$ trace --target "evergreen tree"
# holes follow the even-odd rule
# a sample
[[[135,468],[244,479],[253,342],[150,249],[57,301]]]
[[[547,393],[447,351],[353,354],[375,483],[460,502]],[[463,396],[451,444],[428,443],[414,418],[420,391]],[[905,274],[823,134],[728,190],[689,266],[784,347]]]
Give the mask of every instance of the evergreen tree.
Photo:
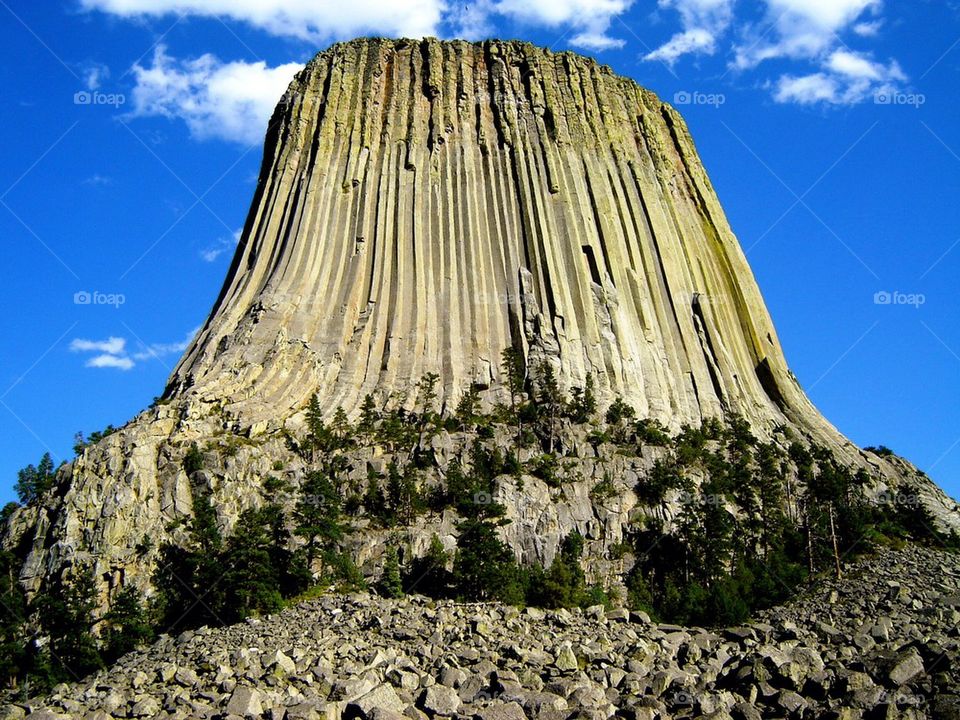
[[[37,466],[29,465],[18,472],[18,478],[14,488],[21,503],[27,505],[35,503],[53,486],[55,479],[55,472],[53,462],[49,453],[45,453]]]
[[[20,680],[29,669],[29,658],[26,647],[27,639],[27,628],[26,624],[27,610],[26,598],[18,579],[19,564],[17,558],[9,551],[0,551],[0,607],[3,611],[0,615],[0,677],[7,688],[15,690]]]
[[[458,524],[459,536],[454,560],[453,581],[458,597],[465,600],[498,601],[513,604],[522,604],[525,594],[520,570],[510,548],[501,541],[496,532],[498,523],[487,517],[477,517],[463,520]]]
[[[567,411],[574,422],[582,424],[590,422],[597,408],[594,378],[592,374],[588,374],[583,388],[577,387],[572,388],[571,392],[572,398]]]
[[[390,521],[409,525],[417,513],[423,509],[423,503],[419,489],[417,471],[412,465],[407,465],[402,468],[392,459],[388,465],[387,490],[390,512]]]
[[[536,404],[538,420],[538,431],[544,442],[544,450],[549,453],[554,452],[556,438],[560,416],[565,405],[565,401],[558,385],[552,365],[545,361],[539,366],[539,376],[537,385]]]
[[[329,428],[331,451],[343,450],[351,446],[353,442],[353,436],[354,430],[345,412],[342,407],[338,406],[330,423]]]
[[[395,546],[391,545],[387,548],[385,557],[383,573],[378,588],[381,595],[388,598],[398,598],[403,596],[404,592],[400,569],[398,553]]]
[[[282,604],[280,589],[280,573],[274,562],[274,540],[270,534],[269,519],[263,511],[248,509],[241,513],[235,528],[225,547],[224,558],[228,563],[223,576],[224,596],[224,607],[219,610],[224,622],[235,622],[253,613],[268,613],[278,611]]]
[[[221,555],[223,547],[223,539],[218,525],[217,516],[210,499],[211,492],[203,472],[203,455],[194,443],[184,457],[183,466],[190,479],[190,486],[193,504],[193,514],[189,524],[189,535],[186,549],[169,543],[161,547],[158,564],[155,573],[154,584],[160,591],[157,601],[157,609],[166,627],[195,627],[207,624],[220,624],[217,608],[223,608],[223,599]]]
[[[456,407],[455,416],[461,430],[466,431],[476,423],[480,399],[479,392],[475,387],[471,386],[461,397]]]
[[[608,427],[608,431],[615,442],[624,443],[627,439],[627,431],[628,425],[632,422],[636,415],[635,409],[620,398],[618,396],[608,408],[605,414],[605,420]]]
[[[92,632],[93,612],[96,607],[95,581],[92,571],[86,568],[79,568],[72,577],[56,579],[35,598],[36,608],[42,620],[43,630],[49,637],[44,660],[49,665],[53,681],[76,680],[105,666]]]
[[[367,483],[363,499],[363,505],[367,515],[372,518],[377,520],[383,524],[388,525],[391,521],[391,515],[388,506],[387,500],[380,482],[380,475],[372,468],[368,468]]]
[[[132,585],[121,589],[115,596],[105,617],[106,627],[103,633],[103,655],[107,662],[111,663],[123,655],[153,640],[154,632],[147,613],[142,603],[140,594]]]
[[[367,394],[364,398],[360,410],[360,418],[358,426],[358,430],[363,437],[372,438],[376,433],[377,427],[380,420],[380,413],[371,394]]]
[[[320,551],[331,551],[336,548],[344,533],[344,526],[342,518],[342,499],[328,476],[321,471],[313,471],[308,474],[301,489],[301,497],[296,506],[294,514],[297,523],[295,533],[306,539],[306,556],[308,568],[312,566]]]
[[[559,551],[546,573],[541,574],[531,582],[530,597],[531,603],[543,607],[556,608],[581,606],[589,602],[584,573],[580,564],[584,540],[578,532],[573,531],[563,540]]]
[[[519,447],[522,443],[523,429],[522,414],[520,410],[523,394],[526,384],[526,365],[524,356],[521,350],[513,346],[504,349],[501,356],[501,364],[511,402],[511,413],[516,423],[517,443]]]
[[[453,596],[452,575],[446,568],[451,556],[444,548],[439,536],[433,534],[427,553],[423,557],[414,559],[410,564],[409,570],[404,579],[404,587],[406,592],[423,594],[435,598],[447,598]]]

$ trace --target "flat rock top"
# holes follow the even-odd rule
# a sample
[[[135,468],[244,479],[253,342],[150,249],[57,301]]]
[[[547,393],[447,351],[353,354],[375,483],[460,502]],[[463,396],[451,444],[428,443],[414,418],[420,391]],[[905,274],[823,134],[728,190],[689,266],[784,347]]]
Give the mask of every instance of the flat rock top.
[[[960,717],[960,632],[960,556],[911,546],[901,551],[887,551],[846,569],[845,580],[819,583],[792,604],[772,609],[744,627],[710,630],[652,623],[643,614],[597,607],[581,610],[520,609],[494,604],[459,604],[412,597],[394,602],[369,595],[329,596],[305,602],[276,615],[218,629],[205,628],[162,639],[149,648],[128,655],[110,669],[25,706],[9,706],[1,717],[149,717],[172,718],[257,717],[476,717],[480,718],[661,717],[811,717],[834,713],[833,717]]]

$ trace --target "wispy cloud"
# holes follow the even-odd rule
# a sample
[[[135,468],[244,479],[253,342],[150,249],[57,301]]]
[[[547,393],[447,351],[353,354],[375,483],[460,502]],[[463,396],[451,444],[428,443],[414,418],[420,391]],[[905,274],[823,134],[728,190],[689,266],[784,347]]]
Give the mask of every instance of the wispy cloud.
[[[90,62],[83,65],[81,69],[82,77],[85,87],[89,91],[95,91],[100,89],[104,80],[110,77],[110,68],[103,64]]]
[[[874,61],[865,55],[837,49],[823,61],[821,71],[803,76],[783,75],[778,79],[774,94],[775,101],[783,103],[792,102],[803,104],[825,103],[846,105],[860,102],[876,95],[892,93],[908,79],[895,60],[886,65]]]
[[[228,251],[232,252],[237,247],[242,230],[237,230],[228,238],[219,238],[215,243],[208,247],[201,250],[200,255],[205,262],[211,263],[215,261],[224,253]]]
[[[82,180],[84,185],[95,186],[107,186],[113,184],[113,179],[107,176],[102,175],[98,173],[96,173]]]
[[[126,340],[120,337],[109,337],[108,339],[97,341],[79,338],[73,340],[70,345],[70,350],[76,352],[100,352],[112,354],[119,354],[124,352]]]
[[[85,362],[85,366],[95,368],[115,368],[127,371],[133,368],[135,364],[129,357],[106,354],[102,354],[91,358]]]
[[[405,37],[421,37],[438,34],[445,6],[442,0],[355,0],[351,2],[322,2],[315,0],[81,0],[81,7],[88,10],[97,10],[128,18],[171,15],[214,17],[242,22],[276,36],[294,37],[317,44],[334,39],[343,39],[369,34]]]
[[[187,347],[198,331],[199,327],[190,331],[182,341],[168,343],[157,343],[148,345],[141,343],[136,351],[128,353],[126,338],[112,336],[104,340],[91,340],[80,338],[72,340],[69,347],[71,351],[82,353],[97,353],[84,362],[85,367],[96,368],[109,368],[127,371],[132,369],[138,364],[152,359],[159,360],[165,357],[182,353]]]
[[[734,0],[659,0],[658,4],[661,9],[674,10],[679,13],[683,30],[672,37],[665,43],[645,56],[645,60],[660,60],[671,64],[686,54],[712,54],[716,51],[718,39],[731,25],[734,15],[733,10]]]
[[[197,327],[189,332],[181,341],[169,343],[159,343],[143,346],[136,352],[132,354],[133,359],[137,361],[143,361],[153,359],[160,359],[172,355],[179,355],[185,351],[199,330],[201,328]]]
[[[660,9],[676,11],[680,15],[681,31],[643,58],[649,61],[658,60],[673,64],[685,55],[714,54],[723,46],[730,54],[729,69],[738,72],[754,71],[770,60],[793,61],[801,66],[802,72],[782,72],[774,79],[760,83],[770,89],[775,100],[780,103],[849,105],[874,97],[897,93],[909,80],[895,60],[878,61],[869,52],[851,49],[843,39],[863,41],[877,36],[883,28],[883,0],[761,0],[762,16],[760,21],[750,20],[738,12],[744,5],[733,0],[657,0]]]

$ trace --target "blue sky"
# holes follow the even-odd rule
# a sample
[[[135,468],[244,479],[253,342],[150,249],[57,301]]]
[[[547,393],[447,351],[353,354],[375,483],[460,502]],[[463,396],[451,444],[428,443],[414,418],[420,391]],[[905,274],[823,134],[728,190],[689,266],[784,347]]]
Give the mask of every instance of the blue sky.
[[[203,322],[222,282],[254,188],[266,118],[296,68],[334,40],[364,35],[521,38],[543,45],[586,52],[676,104],[686,118],[726,211],[755,271],[795,374],[827,417],[860,445],[887,444],[925,470],[954,496],[960,496],[960,134],[960,3],[955,1],[789,0],[515,0],[446,5],[440,0],[364,0],[335,4],[297,0],[0,0],[3,160],[0,164],[0,228],[5,306],[0,358],[0,501],[12,500],[16,470],[50,451],[57,460],[69,459],[75,433],[124,423],[159,394],[189,335]]]

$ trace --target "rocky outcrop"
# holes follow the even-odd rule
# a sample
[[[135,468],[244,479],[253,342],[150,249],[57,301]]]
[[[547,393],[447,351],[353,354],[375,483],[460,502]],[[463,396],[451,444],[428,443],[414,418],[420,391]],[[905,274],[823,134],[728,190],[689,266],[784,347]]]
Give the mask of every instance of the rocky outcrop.
[[[473,384],[502,399],[501,350],[520,347],[530,363],[551,363],[564,390],[583,385],[593,375],[601,400],[624,399],[644,417],[656,418],[673,428],[734,410],[762,430],[787,421],[842,445],[790,377],[770,317],[681,117],[653,94],[588,58],[516,43],[369,40],[336,45],[319,55],[298,75],[272,119],[258,188],[234,262],[213,313],[172,375],[166,397],[194,403],[219,403],[244,426],[278,427],[316,392],[327,409],[357,410],[365,394],[405,396],[427,372],[440,375],[440,406],[449,407]]]
[[[488,720],[714,717],[719,718],[960,718],[960,562],[957,555],[910,547],[902,552],[888,552],[847,570],[845,582],[823,582],[791,605],[774,609],[746,626],[722,629],[684,628],[653,623],[642,613],[598,607],[573,611],[432,602],[418,596],[394,602],[367,595],[331,596],[298,605],[279,614],[220,629],[205,629],[163,638],[148,649],[125,656],[113,668],[81,682],[57,688],[51,696],[0,713],[4,718],[114,717],[201,718],[474,718]]]
[[[334,46],[316,57],[294,80],[270,122],[258,186],[233,264],[210,317],[175,370],[160,403],[82,454],[59,472],[57,487],[36,505],[13,513],[2,543],[25,560],[20,579],[29,590],[74,564],[92,564],[104,597],[130,581],[147,590],[157,545],[182,538],[182,521],[193,509],[182,458],[192,442],[208,450],[206,477],[221,524],[228,532],[241,510],[265,501],[264,480],[280,466],[296,485],[304,464],[289,448],[289,435],[302,436],[304,404],[316,392],[327,414],[342,406],[352,417],[368,392],[382,405],[413,404],[415,383],[429,372],[439,375],[437,410],[449,410],[470,386],[480,390],[486,407],[504,398],[500,353],[509,345],[520,349],[534,372],[548,362],[565,392],[594,379],[602,409],[617,397],[672,429],[734,411],[762,438],[784,425],[798,437],[824,444],[875,478],[873,494],[912,482],[917,472],[905,464],[859,451],[816,412],[790,374],[762,298],[679,114],[651,93],[588,58],[509,41],[481,43],[364,39]],[[649,458],[599,460],[583,442],[578,480],[570,479],[562,502],[531,480],[522,492],[505,481],[500,489],[512,523],[504,532],[520,557],[549,561],[560,537],[577,528],[601,551],[620,540],[632,510],[630,493],[596,503],[589,492],[605,471],[624,487],[649,468]],[[916,486],[941,523],[959,527],[956,505],[925,478]],[[355,549],[361,560],[376,555],[378,539]],[[411,547],[423,549],[425,528],[412,528]],[[446,516],[437,527],[450,545],[452,521]],[[354,463],[361,476],[378,450]]]

